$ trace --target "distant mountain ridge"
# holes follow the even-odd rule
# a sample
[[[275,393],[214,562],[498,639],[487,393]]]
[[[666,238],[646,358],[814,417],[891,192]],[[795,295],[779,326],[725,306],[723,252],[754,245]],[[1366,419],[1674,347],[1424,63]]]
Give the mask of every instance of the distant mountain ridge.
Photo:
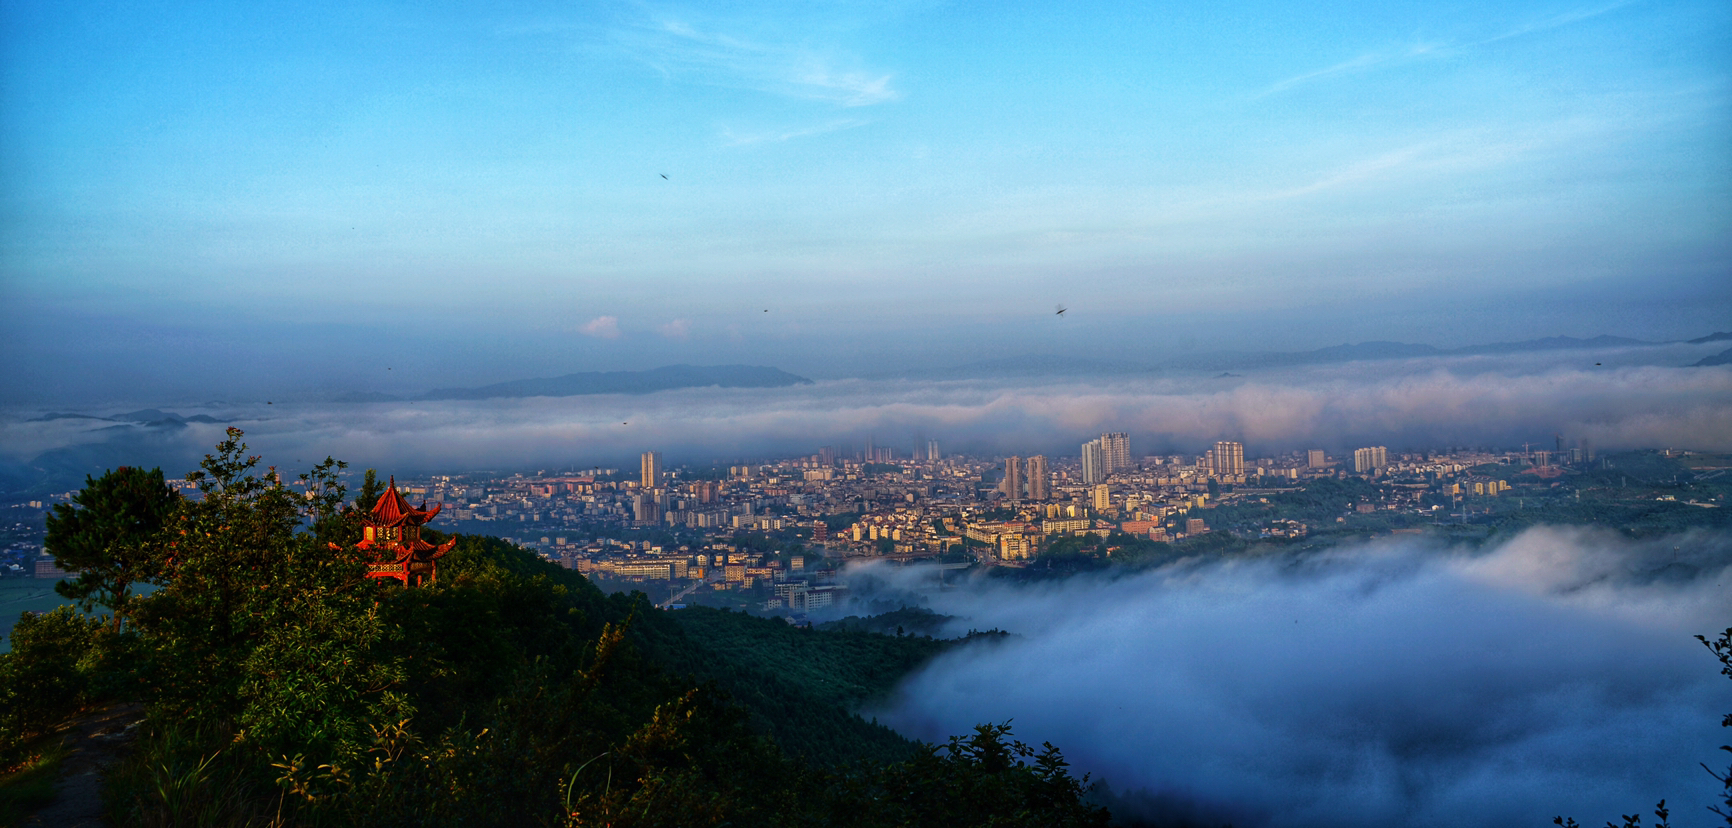
[[[195,415],[187,417],[155,409],[145,409],[106,417],[64,412],[51,412],[39,417],[31,418],[29,422],[44,422],[65,419],[84,419],[111,422],[161,426],[179,426],[189,423],[217,423],[222,422],[207,415]]]
[[[1658,342],[1606,335],[1585,338],[1558,336],[1521,341],[1491,343],[1450,348],[1391,341],[1367,341],[1292,352],[1252,352],[1218,351],[1173,358],[1159,363],[1142,364],[1049,354],[1034,354],[974,362],[946,368],[897,375],[937,378],[1002,377],[1061,374],[1101,376],[1150,374],[1166,371],[1224,371],[1364,361],[1457,356],[1498,355],[1547,351],[1659,346],[1678,342]],[[1732,338],[1732,333],[1717,333],[1687,342],[1695,345]],[[1709,361],[1720,357],[1708,357],[1700,365],[1723,364]]]
[[[1224,353],[1214,355],[1215,361],[1206,365],[1208,369],[1241,367],[1246,368],[1440,356],[1464,356],[1658,345],[1662,343],[1605,335],[1585,339],[1560,336],[1513,342],[1492,343],[1447,349],[1429,345],[1384,341],[1369,341],[1355,344],[1349,343],[1300,352]]]
[[[558,397],[605,394],[644,394],[676,389],[710,387],[737,388],[771,388],[813,384],[812,380],[771,367],[739,365],[700,366],[675,365],[640,371],[580,372],[557,377],[522,379],[469,388],[440,388],[412,398],[418,400],[475,400],[499,398]],[[375,393],[349,394],[338,400],[348,402],[390,401],[397,398]]]
[[[1694,367],[1700,367],[1732,364],[1732,348],[1717,354],[1706,357],[1694,363]]]

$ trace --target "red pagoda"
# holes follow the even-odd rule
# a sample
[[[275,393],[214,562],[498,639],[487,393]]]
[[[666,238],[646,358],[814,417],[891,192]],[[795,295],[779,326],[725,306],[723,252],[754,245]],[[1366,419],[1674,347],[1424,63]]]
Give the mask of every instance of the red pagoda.
[[[420,539],[421,527],[438,514],[442,507],[437,503],[429,510],[425,501],[419,509],[411,507],[394,486],[394,476],[371,512],[363,515],[364,537],[355,547],[370,554],[367,577],[395,579],[407,587],[435,581],[437,561],[455,545],[455,538],[436,546]]]

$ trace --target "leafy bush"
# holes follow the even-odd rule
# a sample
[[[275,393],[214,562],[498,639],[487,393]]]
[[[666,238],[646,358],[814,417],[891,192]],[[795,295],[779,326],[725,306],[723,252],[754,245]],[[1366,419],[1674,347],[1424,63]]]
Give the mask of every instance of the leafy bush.
[[[103,648],[99,643],[103,622],[83,616],[70,606],[64,606],[42,615],[24,614],[13,629],[11,652],[0,655],[0,747],[8,754],[27,741],[55,730],[67,716],[78,710],[88,700],[103,660]]]

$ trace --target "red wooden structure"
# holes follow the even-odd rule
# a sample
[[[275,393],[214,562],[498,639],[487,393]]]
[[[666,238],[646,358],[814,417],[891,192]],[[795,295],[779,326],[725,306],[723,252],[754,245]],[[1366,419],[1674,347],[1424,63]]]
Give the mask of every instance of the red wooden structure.
[[[420,539],[421,527],[438,514],[442,507],[437,503],[429,510],[425,501],[419,509],[411,507],[394,486],[394,476],[371,512],[362,516],[364,536],[356,547],[370,554],[367,577],[395,579],[407,587],[434,582],[436,575],[436,561],[447,553],[455,544],[455,538],[436,546]]]

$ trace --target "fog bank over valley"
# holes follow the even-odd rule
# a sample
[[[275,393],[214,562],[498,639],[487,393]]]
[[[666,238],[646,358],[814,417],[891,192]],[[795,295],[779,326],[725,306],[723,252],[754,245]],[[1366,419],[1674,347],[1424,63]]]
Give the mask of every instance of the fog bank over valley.
[[[330,454],[358,466],[405,472],[579,468],[600,464],[629,464],[640,451],[659,450],[672,462],[714,462],[812,453],[821,445],[859,445],[868,439],[905,453],[921,439],[939,439],[946,452],[1073,455],[1079,442],[1105,430],[1130,432],[1137,453],[1194,453],[1216,439],[1240,440],[1254,453],[1316,447],[1339,450],[1358,446],[1517,445],[1562,434],[1604,448],[1675,447],[1717,451],[1732,449],[1732,367],[1679,367],[1718,344],[1399,359],[1214,373],[931,379],[845,379],[775,388],[691,388],[644,394],[341,403],[266,401],[180,405],[160,401],[152,410],[12,408],[0,426],[0,471],[10,489],[81,481],[84,474],[123,464],[161,465],[173,476],[190,469],[230,423],[244,430],[253,449],[286,468],[303,467]]]
[[[1542,526],[1480,550],[1389,538],[1303,557],[1191,560],[1120,577],[1093,574],[1027,584],[980,576],[951,591],[923,593],[930,609],[953,617],[946,634],[998,627],[1013,636],[945,654],[905,681],[877,717],[911,736],[938,740],[983,721],[1012,721],[1022,740],[1059,744],[1076,766],[1108,780],[1121,814],[1248,826],[1541,825],[1562,813],[1591,824],[1604,815],[1631,813],[1666,796],[1678,824],[1697,824],[1718,785],[1696,763],[1716,763],[1726,696],[1716,660],[1691,635],[1724,629],[1732,599],[1732,536],[1701,532],[1635,542],[1608,531]],[[852,570],[853,583],[907,596],[933,581],[930,572],[875,563]]]

